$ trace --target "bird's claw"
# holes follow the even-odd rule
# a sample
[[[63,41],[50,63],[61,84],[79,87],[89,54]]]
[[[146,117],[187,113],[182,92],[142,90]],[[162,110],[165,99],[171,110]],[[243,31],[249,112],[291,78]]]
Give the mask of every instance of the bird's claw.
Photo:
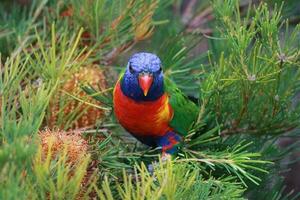
[[[165,153],[165,151],[162,155],[161,160],[161,164],[164,164],[171,160],[172,157],[171,154]],[[154,162],[151,164],[149,164],[147,168],[148,168],[149,173],[153,175],[154,172],[156,167],[160,165],[160,163],[158,162]]]
[[[167,153],[164,152],[162,155],[162,159],[161,157],[162,163],[166,163],[166,162],[171,160],[172,157],[171,154]]]

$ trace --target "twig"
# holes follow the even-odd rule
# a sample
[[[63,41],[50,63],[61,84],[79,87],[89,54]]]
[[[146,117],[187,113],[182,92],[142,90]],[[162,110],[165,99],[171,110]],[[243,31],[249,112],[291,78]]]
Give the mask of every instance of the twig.
[[[182,14],[181,20],[183,24],[187,24],[191,19],[193,15],[192,16],[192,12],[197,2],[197,0],[190,0],[185,7],[185,8]]]
[[[214,15],[213,17],[212,12],[213,10],[211,6],[207,8],[201,12],[189,22],[187,26],[189,30],[190,29],[193,29],[198,27],[204,24],[213,19],[214,19]]]

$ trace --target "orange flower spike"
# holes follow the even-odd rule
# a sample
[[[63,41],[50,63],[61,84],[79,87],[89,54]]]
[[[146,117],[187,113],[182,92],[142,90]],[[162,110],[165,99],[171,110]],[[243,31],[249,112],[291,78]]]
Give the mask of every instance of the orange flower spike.
[[[54,131],[46,130],[39,133],[40,141],[41,141],[42,153],[43,158],[46,158],[49,151],[51,152],[51,157],[54,158],[59,154],[63,153],[64,150],[67,150],[67,162],[71,164],[75,164],[81,160],[82,156],[84,156],[88,154],[88,145],[87,141],[83,139],[80,132],[69,132],[69,133],[62,131]]]
[[[99,119],[105,115],[104,111],[100,109],[86,104],[74,99],[68,97],[67,93],[68,93],[93,104],[101,106],[101,103],[88,96],[80,87],[81,83],[86,83],[102,91],[107,88],[105,77],[102,70],[96,65],[92,65],[90,66],[86,66],[81,68],[74,74],[70,78],[65,81],[61,88],[61,90],[50,103],[50,113],[48,126],[51,128],[57,126],[62,129],[69,128],[82,128],[92,126],[94,126]],[[63,121],[69,121],[70,113],[76,111],[77,118],[73,120],[71,127],[65,127],[66,123],[62,124],[58,124],[59,113],[63,111]],[[64,102],[62,106],[60,102]],[[65,102],[63,101],[68,100]]]

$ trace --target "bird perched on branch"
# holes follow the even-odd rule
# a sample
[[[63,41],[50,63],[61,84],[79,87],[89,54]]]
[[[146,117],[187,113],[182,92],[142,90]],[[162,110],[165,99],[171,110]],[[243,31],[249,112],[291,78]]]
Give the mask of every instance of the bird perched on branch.
[[[113,101],[115,114],[120,124],[137,139],[148,146],[157,147],[161,147],[163,154],[173,154],[178,150],[178,146],[196,119],[198,114],[198,107],[183,94],[172,81],[166,78],[163,73],[161,60],[155,54],[149,53],[137,53],[130,57],[125,71],[120,77],[114,88],[114,96]]]

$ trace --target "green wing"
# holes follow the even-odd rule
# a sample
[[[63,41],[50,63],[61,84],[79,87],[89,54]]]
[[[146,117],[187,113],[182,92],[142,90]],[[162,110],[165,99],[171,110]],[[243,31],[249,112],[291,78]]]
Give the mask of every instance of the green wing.
[[[165,90],[169,96],[170,97],[169,102],[174,112],[173,118],[172,119],[170,123],[170,125],[178,134],[183,136],[187,135],[188,131],[196,120],[198,115],[199,110],[195,103],[190,100],[177,88],[176,84],[169,79],[165,78],[164,80],[165,82],[164,86]]]

